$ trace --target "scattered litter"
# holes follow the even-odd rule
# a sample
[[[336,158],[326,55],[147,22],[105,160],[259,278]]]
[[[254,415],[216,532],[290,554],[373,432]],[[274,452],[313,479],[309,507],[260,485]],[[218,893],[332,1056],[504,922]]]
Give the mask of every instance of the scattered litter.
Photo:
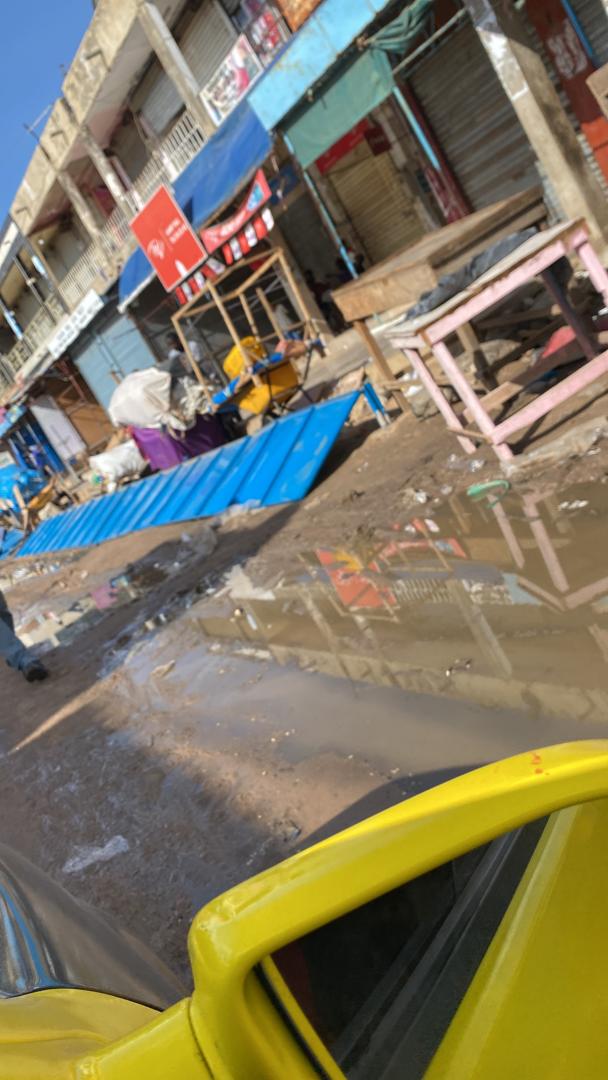
[[[510,490],[511,484],[505,479],[499,479],[477,483],[470,486],[467,490],[467,496],[474,500],[479,500],[493,493],[496,498],[489,505],[494,505]]]
[[[428,492],[421,489],[405,488],[402,493],[404,501],[409,502],[415,502],[422,505],[429,502],[431,497]]]
[[[78,873],[96,863],[108,861],[118,855],[129,851],[129,843],[122,835],[115,835],[103,847],[95,846],[80,846],[76,848],[76,852],[66,862],[63,867],[63,873]]]
[[[446,484],[440,487],[440,494],[445,497],[447,497],[453,493],[454,489],[452,485]]]
[[[448,469],[455,471],[461,471],[465,469],[467,465],[467,459],[466,459],[455,453],[451,453],[448,458],[446,464]]]
[[[559,504],[558,509],[561,511],[572,510],[576,510],[584,508],[589,505],[589,500],[573,500],[571,501],[565,501]]]
[[[302,829],[293,822],[287,822],[286,825],[283,836],[283,840],[287,843],[295,841],[301,835]]]
[[[175,666],[175,660],[173,659],[164,664],[157,666],[152,672],[152,677],[159,678],[163,678],[172,671]]]
[[[450,677],[454,673],[460,671],[468,671],[472,667],[473,661],[472,659],[457,659],[450,667],[446,669],[446,677]]]
[[[468,472],[474,473],[479,471],[486,465],[485,459],[479,458],[473,458],[468,465]]]

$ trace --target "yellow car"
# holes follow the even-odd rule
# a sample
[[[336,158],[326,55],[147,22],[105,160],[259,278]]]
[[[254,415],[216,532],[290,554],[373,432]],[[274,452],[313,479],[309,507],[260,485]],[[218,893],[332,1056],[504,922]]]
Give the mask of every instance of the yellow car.
[[[425,1076],[431,1080],[604,1078],[608,1069],[608,742],[580,742],[527,753],[481,769],[423,793],[293,857],[214,900],[195,919],[188,938],[194,983],[193,995],[159,1012],[163,1000],[176,995],[171,978],[139,947],[77,904],[16,856],[10,868],[2,855],[0,950],[0,1080],[168,1080],[328,1080],[404,1080]]]

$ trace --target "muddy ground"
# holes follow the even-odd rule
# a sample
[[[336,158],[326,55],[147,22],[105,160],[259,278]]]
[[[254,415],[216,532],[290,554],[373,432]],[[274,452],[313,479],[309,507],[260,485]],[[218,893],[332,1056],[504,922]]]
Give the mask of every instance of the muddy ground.
[[[414,514],[439,512],[472,483],[503,475],[488,449],[477,455],[475,469],[437,418],[419,422],[406,414],[381,431],[362,416],[343,433],[313,491],[302,503],[213,522],[150,530],[62,560],[49,557],[35,564],[9,563],[3,572],[18,575],[6,594],[20,626],[31,628],[36,617],[60,613],[125,571],[132,590],[105,611],[90,610],[58,637],[58,647],[42,646],[52,677],[45,684],[29,686],[13,671],[0,669],[0,816],[3,841],[21,850],[68,888],[143,937],[187,983],[186,931],[193,914],[207,899],[314,839],[459,771],[525,747],[602,731],[596,720],[498,706],[490,710],[479,700],[412,692],[405,685],[319,669],[318,663],[278,663],[276,651],[235,631],[233,642],[204,631],[200,613],[221,603],[239,619],[229,582],[247,580],[255,592],[302,570],[304,554],[320,547],[354,549],[407,524]],[[560,498],[568,484],[587,483],[599,491],[608,472],[608,442],[601,438],[606,401],[597,395],[573,421],[596,430],[573,455],[567,450],[512,483],[515,494],[543,487],[543,497]],[[556,429],[556,418],[536,435],[536,448],[569,428]],[[451,646],[455,665],[470,661]]]

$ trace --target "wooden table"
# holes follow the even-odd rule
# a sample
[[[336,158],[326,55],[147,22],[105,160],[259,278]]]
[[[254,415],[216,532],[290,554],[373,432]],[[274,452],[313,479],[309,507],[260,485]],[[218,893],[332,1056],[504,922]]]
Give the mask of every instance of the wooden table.
[[[404,311],[415,303],[423,292],[434,287],[442,276],[461,267],[474,256],[508,235],[546,220],[546,209],[540,187],[535,187],[503,200],[428,234],[416,243],[388,258],[333,293],[333,298],[345,319],[354,324],[371,355],[379,385],[393,380],[393,375],[381,347],[365,321],[369,317],[400,309]],[[476,348],[479,344],[470,326],[459,327],[459,338],[466,349]]]
[[[588,228],[582,220],[558,225],[534,236],[497,264],[465,290],[428,314],[393,326],[388,332],[393,346],[402,349],[446,422],[448,429],[456,433],[464,450],[472,454],[479,442],[488,442],[502,461],[514,457],[508,441],[515,433],[529,426],[608,371],[608,351],[601,352],[598,344],[587,332],[584,322],[573,308],[551,271],[552,265],[562,258],[575,254],[588,272],[591,282],[608,307],[608,275],[589,241]],[[494,423],[487,411],[493,392],[479,398],[445,344],[445,339],[490,307],[505,300],[512,292],[539,275],[576,336],[587,361],[584,366],[498,424]],[[465,427],[433,377],[422,356],[429,348],[475,424],[477,429]]]

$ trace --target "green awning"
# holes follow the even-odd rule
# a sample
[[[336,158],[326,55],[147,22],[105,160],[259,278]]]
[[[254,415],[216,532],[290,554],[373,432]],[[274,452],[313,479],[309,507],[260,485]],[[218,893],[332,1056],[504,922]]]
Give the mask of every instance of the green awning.
[[[385,27],[369,39],[369,43],[372,47],[381,49],[389,53],[405,53],[415,41],[426,27],[429,17],[433,11],[435,0],[414,0],[401,13]]]
[[[282,130],[291,142],[293,151],[303,167],[307,167],[390,95],[395,87],[388,58],[385,52],[371,48],[348,65],[324,87],[314,102],[298,110],[294,117]]]

